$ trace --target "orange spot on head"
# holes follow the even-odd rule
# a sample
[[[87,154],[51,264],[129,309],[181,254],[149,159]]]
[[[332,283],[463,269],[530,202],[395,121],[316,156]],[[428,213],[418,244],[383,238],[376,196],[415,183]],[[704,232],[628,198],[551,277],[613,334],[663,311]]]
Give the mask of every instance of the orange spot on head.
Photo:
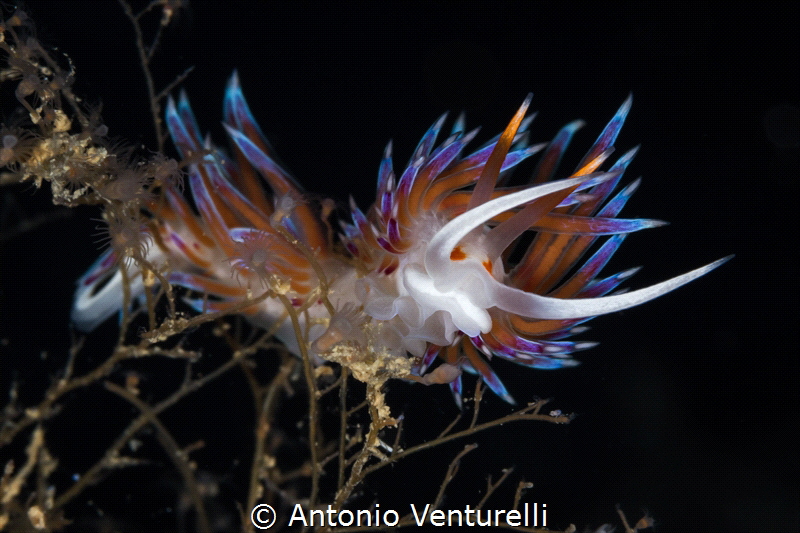
[[[493,265],[491,260],[488,259],[482,263],[485,269],[491,274],[492,272]]]
[[[450,257],[451,260],[464,260],[467,256],[461,248],[460,246],[456,246],[451,252]]]

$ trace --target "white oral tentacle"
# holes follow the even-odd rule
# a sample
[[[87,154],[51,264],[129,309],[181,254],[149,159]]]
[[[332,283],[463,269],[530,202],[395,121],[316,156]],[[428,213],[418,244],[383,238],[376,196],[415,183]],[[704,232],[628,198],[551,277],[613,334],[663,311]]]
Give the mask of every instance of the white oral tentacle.
[[[526,292],[503,284],[495,280],[493,289],[496,305],[500,309],[526,317],[541,319],[569,319],[589,317],[610,313],[636,306],[663,295],[706,274],[734,257],[728,256],[686,273],[645,288],[621,294],[594,298],[562,299],[543,296]]]
[[[451,253],[461,240],[476,228],[480,226],[499,214],[547,195],[572,187],[590,179],[597,179],[597,174],[590,174],[579,177],[561,180],[540,185],[521,191],[502,196],[478,206],[456,217],[443,226],[428,243],[424,259],[425,270],[434,279],[437,286],[440,290],[445,291],[457,284],[458,280],[446,275],[452,262],[450,258]]]

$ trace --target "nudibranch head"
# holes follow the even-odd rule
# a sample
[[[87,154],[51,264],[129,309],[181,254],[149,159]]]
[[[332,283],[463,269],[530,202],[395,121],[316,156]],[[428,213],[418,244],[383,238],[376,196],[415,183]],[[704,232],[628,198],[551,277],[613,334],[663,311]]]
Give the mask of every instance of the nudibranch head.
[[[553,181],[559,162],[580,122],[567,124],[550,143],[528,145],[529,95],[503,132],[473,153],[463,155],[478,130],[467,132],[459,119],[443,143],[435,145],[446,118],[442,116],[425,134],[399,177],[394,174],[390,142],[380,163],[376,201],[365,213],[350,199],[351,222],[341,222],[340,245],[332,242],[326,209],[315,210],[291,176],[276,163],[267,142],[249,110],[234,73],[224,103],[225,126],[233,146],[229,157],[202,137],[185,95],[167,106],[167,125],[180,154],[189,161],[188,183],[196,211],[176,188],[164,182],[165,198],[150,201],[152,242],[145,261],[162,272],[169,282],[205,296],[185,299],[200,312],[224,311],[252,297],[252,289],[280,286],[284,299],[266,298],[242,310],[253,322],[266,327],[280,322],[276,335],[296,354],[305,341],[313,355],[323,357],[341,343],[388,357],[415,357],[412,372],[424,377],[437,357],[446,369],[422,382],[448,383],[460,399],[462,370],[479,374],[492,390],[508,401],[512,399],[486,360],[496,356],[533,368],[558,368],[577,365],[571,354],[595,344],[564,339],[583,330],[578,324],[598,315],[628,308],[658,297],[718,267],[724,259],[644,289],[614,293],[635,269],[600,278],[599,273],[628,233],[664,224],[657,220],[615,218],[638,185],[638,179],[612,195],[637,149],[629,150],[603,171],[632,100],[628,97],[572,174]],[[122,305],[118,264],[108,252],[80,281],[73,316],[78,325],[89,330]],[[529,185],[508,185],[509,170],[539,151],[543,154]],[[308,321],[308,339],[298,339],[286,318],[286,299],[303,311],[301,320]],[[130,260],[125,263],[133,297],[147,290]]]

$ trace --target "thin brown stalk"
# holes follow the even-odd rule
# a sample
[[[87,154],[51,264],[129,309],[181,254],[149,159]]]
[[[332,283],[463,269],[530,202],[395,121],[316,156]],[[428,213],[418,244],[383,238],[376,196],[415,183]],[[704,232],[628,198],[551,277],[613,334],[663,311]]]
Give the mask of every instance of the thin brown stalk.
[[[491,478],[491,474],[487,479],[487,487],[485,492],[483,496],[476,506],[476,509],[482,509],[484,505],[489,498],[495,491],[505,480],[512,471],[513,473],[513,467],[503,469],[502,474],[498,481],[492,484]]]
[[[478,447],[478,445],[473,443],[465,446],[453,459],[450,463],[446,474],[440,486],[439,490],[435,499],[431,506],[432,509],[438,509],[444,497],[446,489],[449,484],[455,476],[457,474],[461,459],[468,453],[472,451]]]
[[[436,439],[416,445],[391,455],[388,462],[375,464],[364,470],[364,477],[388,464],[423,450],[438,446],[446,442],[471,435],[484,430],[511,422],[527,420],[535,420],[556,423],[566,423],[570,422],[570,417],[565,415],[557,416],[543,415],[539,413],[541,408],[548,400],[540,400],[504,417],[483,423],[452,434],[444,434]]]
[[[297,362],[295,358],[287,356],[277,373],[266,388],[263,398],[261,409],[256,422],[255,435],[255,448],[253,456],[247,505],[247,509],[252,509],[256,504],[259,498],[259,490],[264,461],[265,446],[280,398],[280,392],[285,382],[293,372]]]
[[[318,421],[318,410],[316,386],[316,380],[314,374],[313,365],[307,350],[307,343],[302,333],[298,315],[289,299],[284,294],[276,294],[277,298],[282,302],[291,320],[301,353],[309,398],[309,443],[312,467],[312,487],[309,499],[309,507],[315,505],[319,490],[319,479],[321,474],[319,464]]]
[[[204,533],[211,531],[202,497],[192,468],[189,464],[187,454],[181,449],[168,430],[152,411],[152,407],[124,388],[108,381],[104,383],[106,389],[118,395],[136,407],[148,420],[156,430],[157,439],[175,466],[182,478],[196,512],[198,530]]]
[[[147,411],[141,414],[129,424],[125,430],[106,451],[104,457],[98,461],[78,479],[79,480],[56,499],[53,506],[53,510],[58,510],[80,493],[92,483],[96,482],[100,473],[107,465],[111,463],[128,441],[149,422],[151,416],[156,416],[185,396],[199,389],[214,380],[239,363],[239,358],[233,357],[210,373],[183,386],[167,398]]]

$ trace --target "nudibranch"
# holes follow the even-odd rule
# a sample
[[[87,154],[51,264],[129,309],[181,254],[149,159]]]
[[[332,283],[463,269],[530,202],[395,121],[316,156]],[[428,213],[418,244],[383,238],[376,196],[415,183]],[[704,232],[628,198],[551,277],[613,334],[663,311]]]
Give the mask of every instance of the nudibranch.
[[[411,359],[414,375],[430,376],[437,357],[448,366],[426,382],[448,381],[458,401],[462,388],[460,369],[478,374],[495,393],[509,402],[513,399],[487,362],[496,356],[532,368],[552,369],[577,365],[571,354],[595,344],[565,339],[586,329],[579,325],[595,316],[629,308],[661,296],[717,268],[726,258],[649,287],[628,292],[616,290],[636,269],[604,277],[598,275],[628,233],[663,224],[656,220],[616,218],[639,184],[635,180],[612,196],[637,149],[631,149],[602,171],[629,110],[631,97],[624,102],[570,177],[554,180],[561,159],[581,121],[568,124],[549,143],[529,145],[529,95],[503,132],[472,153],[463,155],[478,130],[466,131],[460,118],[442,144],[435,144],[446,119],[442,115],[423,136],[404,170],[395,175],[390,142],[380,163],[375,204],[364,212],[350,199],[351,221],[341,223],[342,233],[334,240],[328,220],[330,210],[312,206],[300,187],[280,165],[250,111],[234,73],[224,99],[224,123],[232,145],[229,156],[202,136],[185,94],[168,102],[166,121],[174,143],[187,165],[192,207],[179,188],[166,186],[162,197],[147,204],[149,222],[141,227],[149,243],[143,257],[170,284],[187,289],[184,299],[199,313],[229,310],[270,287],[280,286],[285,299],[267,298],[238,310],[258,326],[277,327],[276,336],[295,354],[301,353],[296,334],[286,315],[285,301],[305,310],[299,316],[308,332],[308,348],[317,359],[342,342],[388,356]],[[123,307],[123,267],[127,275],[132,302],[154,287],[144,282],[135,257],[123,257],[112,247],[79,279],[72,318],[78,329],[90,331]],[[522,161],[541,151],[541,158],[529,185],[508,185],[508,172]],[[318,288],[324,277],[328,305],[324,305]]]

